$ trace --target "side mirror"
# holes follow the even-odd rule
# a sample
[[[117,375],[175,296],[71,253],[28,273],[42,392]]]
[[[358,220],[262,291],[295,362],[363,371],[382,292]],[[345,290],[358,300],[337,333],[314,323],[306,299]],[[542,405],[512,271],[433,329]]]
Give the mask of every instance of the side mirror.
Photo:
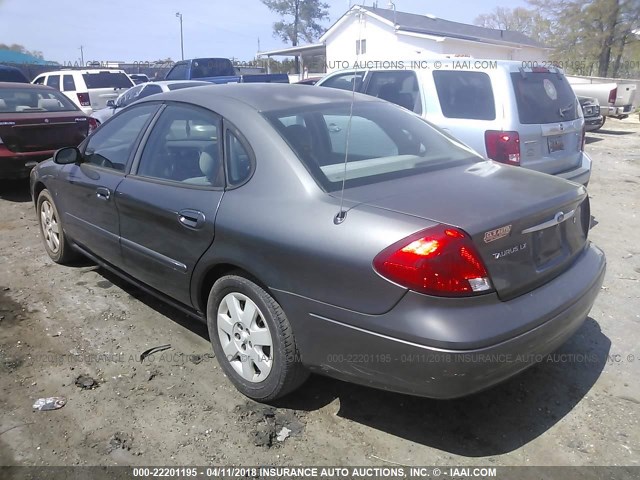
[[[106,104],[106,106],[112,108],[116,108],[116,104],[114,100],[108,100]]]
[[[72,164],[76,163],[80,163],[82,157],[80,151],[75,147],[66,147],[56,151],[53,156],[54,163],[62,165]]]

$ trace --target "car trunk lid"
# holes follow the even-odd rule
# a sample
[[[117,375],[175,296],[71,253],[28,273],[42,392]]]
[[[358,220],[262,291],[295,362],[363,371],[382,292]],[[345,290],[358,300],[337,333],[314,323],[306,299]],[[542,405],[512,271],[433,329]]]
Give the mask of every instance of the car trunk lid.
[[[590,219],[588,199],[584,187],[550,176],[506,166],[493,162],[481,162],[470,166],[459,166],[387,182],[359,187],[345,190],[345,200],[368,205],[458,227],[470,235],[488,270],[495,289],[503,301],[530,291],[566,270],[585,246]],[[387,190],[401,193],[384,196],[378,193]]]
[[[55,150],[66,146],[77,145],[87,136],[89,128],[89,118],[76,111],[72,112],[48,112],[45,116],[41,113],[35,114],[21,113],[19,117],[14,114],[0,114],[0,139],[6,148],[15,153],[46,151]]]

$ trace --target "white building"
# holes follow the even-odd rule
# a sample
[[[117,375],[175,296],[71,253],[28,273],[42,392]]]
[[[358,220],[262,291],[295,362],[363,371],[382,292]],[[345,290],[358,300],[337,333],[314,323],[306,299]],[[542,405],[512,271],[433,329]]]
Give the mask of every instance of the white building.
[[[327,71],[338,70],[357,61],[383,61],[404,60],[443,55],[466,55],[476,58],[511,60],[546,60],[551,50],[543,45],[521,33],[487,28],[450,21],[429,16],[408,13],[387,9],[357,5],[350,9],[321,36],[318,43],[258,53],[262,57],[298,55],[302,61],[312,55],[325,54]]]

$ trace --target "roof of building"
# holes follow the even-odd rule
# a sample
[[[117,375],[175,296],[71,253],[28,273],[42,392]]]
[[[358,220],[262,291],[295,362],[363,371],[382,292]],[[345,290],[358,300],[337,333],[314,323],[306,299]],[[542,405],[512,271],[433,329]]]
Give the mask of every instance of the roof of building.
[[[56,62],[48,61],[37,57],[12,50],[0,49],[0,63],[19,64],[26,64],[49,65],[54,65],[58,63]]]
[[[443,36],[486,43],[505,42],[541,48],[546,46],[522,33],[513,31],[488,28],[445,20],[436,17],[403,12],[387,9],[363,6],[358,7],[380,17],[396,25],[399,30],[411,32]]]

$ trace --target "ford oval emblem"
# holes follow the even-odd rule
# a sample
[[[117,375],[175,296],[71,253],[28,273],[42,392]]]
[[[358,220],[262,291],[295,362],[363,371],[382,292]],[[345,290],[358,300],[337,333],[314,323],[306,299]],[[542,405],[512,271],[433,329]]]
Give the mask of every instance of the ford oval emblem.
[[[44,121],[45,123],[49,123],[49,119],[44,119]]]
[[[564,212],[561,211],[557,213],[554,218],[557,223],[559,223],[563,222],[565,216]]]

